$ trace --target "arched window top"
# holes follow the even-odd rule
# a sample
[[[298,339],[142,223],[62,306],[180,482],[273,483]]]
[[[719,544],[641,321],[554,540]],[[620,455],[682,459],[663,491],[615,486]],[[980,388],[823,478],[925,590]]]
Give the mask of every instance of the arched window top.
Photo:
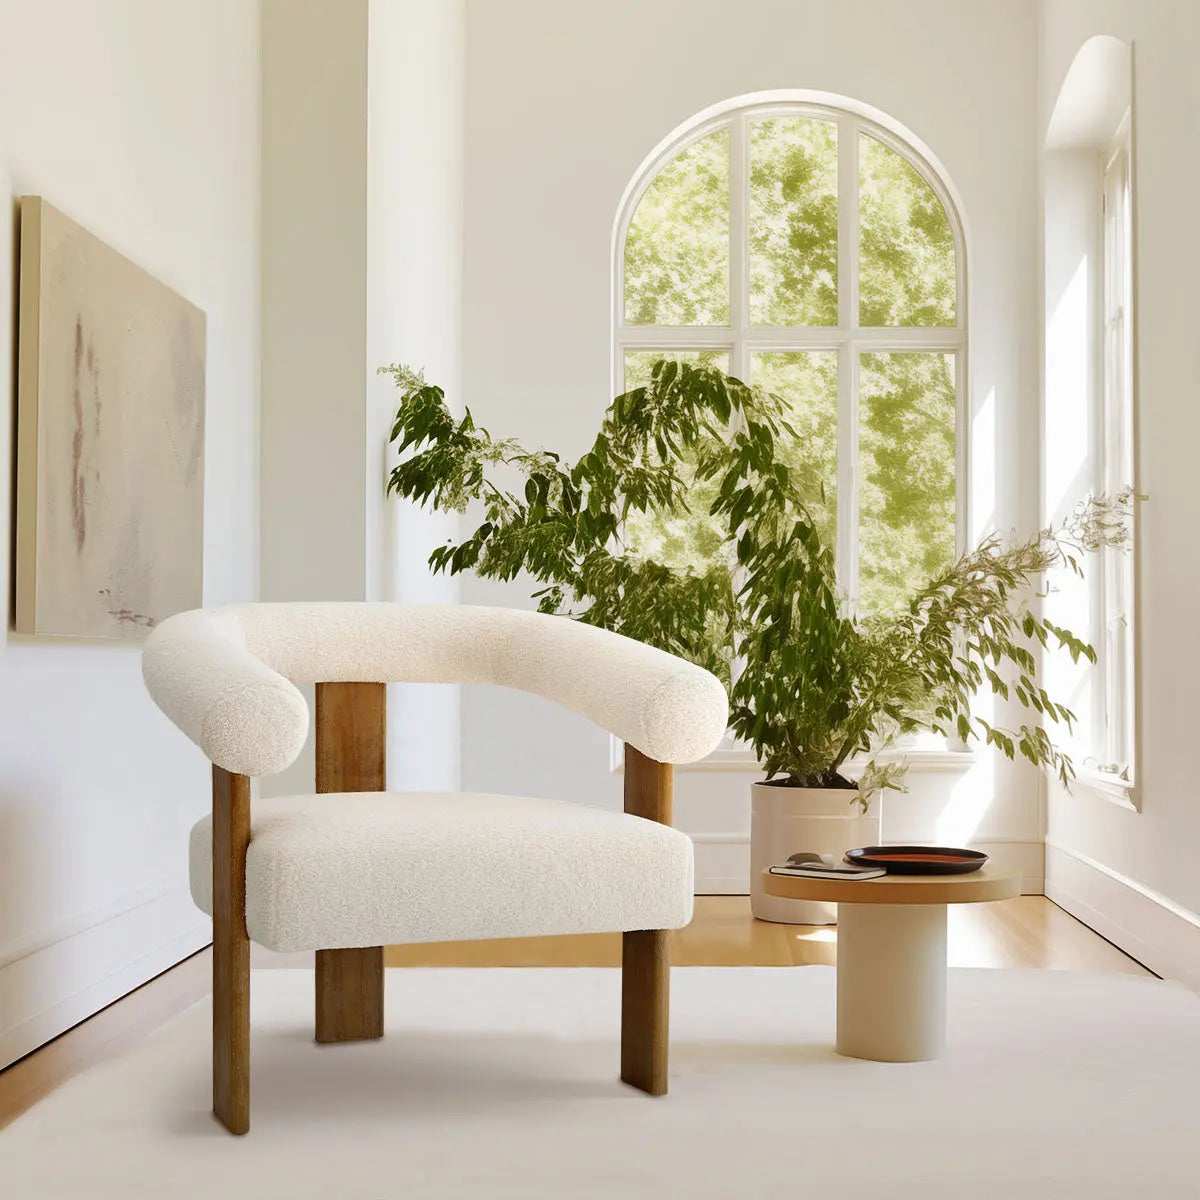
[[[675,130],[645,159],[622,198],[614,233],[618,304],[614,317],[616,326],[791,328],[880,327],[948,328],[965,326],[965,236],[959,206],[946,173],[918,139],[886,115],[847,98],[806,91],[760,93],[712,107]]]
[[[1079,49],[1065,76],[1048,125],[1045,145],[1048,150],[1092,149],[1107,150],[1132,102],[1132,48],[1130,44],[1110,35],[1097,35],[1088,39]]]
[[[803,436],[804,472],[811,478],[828,540],[836,546],[840,582],[852,604],[873,611],[905,603],[908,591],[946,564],[965,543],[965,455],[962,436],[966,370],[966,244],[953,187],[927,148],[886,116],[848,99],[809,92],[776,92],[743,97],[698,114],[654,148],[625,191],[614,228],[614,383],[618,391],[643,381],[653,360],[668,356],[709,363],[785,396]],[[647,519],[634,538],[660,559],[700,560],[713,540],[700,502],[687,514]]]

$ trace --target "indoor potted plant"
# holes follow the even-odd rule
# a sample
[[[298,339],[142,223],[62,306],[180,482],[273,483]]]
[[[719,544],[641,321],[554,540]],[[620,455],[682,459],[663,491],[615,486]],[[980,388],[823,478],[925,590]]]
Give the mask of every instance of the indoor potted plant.
[[[809,510],[813,481],[788,464],[803,457],[776,452],[782,440],[795,438],[782,400],[709,368],[665,360],[654,365],[649,383],[615,398],[589,451],[574,463],[491,436],[466,413],[456,419],[438,389],[404,366],[388,367],[402,395],[391,435],[401,455],[388,480],[388,491],[442,509],[465,511],[472,501],[482,506],[482,520],[464,540],[436,548],[429,561],[434,569],[508,580],[524,569],[540,586],[535,593],[541,611],[565,613],[681,655],[715,672],[731,690],[731,731],[754,748],[768,776],[753,788],[752,893],[755,914],[772,920],[832,921],[832,907],[764,897],[757,880],[761,867],[800,849],[831,853],[878,840],[877,794],[903,785],[904,763],[879,757],[914,730],[932,730],[964,743],[980,738],[1011,758],[1018,754],[1070,781],[1073,765],[1047,734],[1046,724],[1071,724],[1072,714],[1039,685],[1036,646],[1061,646],[1076,658],[1095,655],[1079,638],[1040,616],[1028,600],[1046,570],[1063,563],[1077,570],[1082,552],[1125,540],[1130,494],[1085,501],[1065,523],[1023,542],[994,536],[937,574],[897,613],[861,619],[848,612],[837,590],[834,558]],[[703,561],[679,568],[630,548],[626,535],[642,513],[687,511],[690,496],[705,495],[711,546]],[[983,686],[1034,711],[1033,724],[1001,729],[972,712],[972,697]],[[493,476],[517,471],[522,489],[507,489]]]
[[[835,906],[770,897],[761,890],[761,870],[796,848],[831,853],[879,841],[878,794],[888,788],[903,790],[907,763],[893,755],[897,741],[925,729],[964,745],[977,738],[1013,759],[1018,754],[1069,783],[1075,774],[1071,760],[1051,739],[1046,725],[1072,726],[1073,713],[1049,695],[1039,681],[1038,648],[1057,647],[1094,661],[1095,651],[1069,631],[1042,617],[1030,601],[1045,573],[1062,564],[1078,571],[1084,552],[1125,542],[1131,494],[1082,502],[1063,523],[1024,541],[994,535],[931,578],[900,612],[859,620],[838,605],[832,553],[817,542],[784,546],[763,545],[751,559],[741,598],[746,610],[738,647],[741,669],[732,687],[731,730],[754,747],[768,780],[753,786],[751,887],[754,914],[770,920],[823,924],[835,920]],[[973,711],[972,698],[983,687],[1037,715],[1015,729],[999,727]]]

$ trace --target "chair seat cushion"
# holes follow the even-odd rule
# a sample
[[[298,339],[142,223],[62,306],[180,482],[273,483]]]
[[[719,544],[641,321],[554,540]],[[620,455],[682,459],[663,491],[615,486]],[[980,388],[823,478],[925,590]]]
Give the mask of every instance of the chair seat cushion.
[[[311,794],[253,800],[246,874],[246,922],[250,939],[272,950],[293,951],[465,939],[678,928],[691,921],[694,861],[688,836],[650,820],[561,801],[484,794],[375,792]],[[197,906],[212,913],[211,815],[194,826],[190,842],[190,887]]]

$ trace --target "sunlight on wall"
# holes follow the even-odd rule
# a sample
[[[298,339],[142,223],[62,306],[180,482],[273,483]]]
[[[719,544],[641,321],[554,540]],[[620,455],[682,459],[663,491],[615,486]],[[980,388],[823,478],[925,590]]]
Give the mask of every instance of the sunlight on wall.
[[[971,472],[970,477],[970,539],[972,546],[997,528],[997,481],[998,419],[996,390],[991,387],[973,414],[969,431]],[[965,845],[969,844],[995,796],[996,776],[995,755],[981,752],[978,759],[954,785],[936,823],[936,840],[943,845]],[[989,693],[979,695],[973,707],[975,714],[989,721],[995,721],[995,698]]]
[[[1095,284],[1093,241],[1095,232],[1090,223],[1076,224],[1070,218],[1083,221],[1086,214],[1073,214],[1070,207],[1057,214],[1059,241],[1057,255],[1048,250],[1047,271],[1065,282],[1056,302],[1048,305],[1046,329],[1046,403],[1043,421],[1044,453],[1044,520],[1059,521],[1093,486],[1097,468],[1093,419],[1094,369],[1093,295]],[[1074,664],[1066,653],[1044,654],[1042,664],[1047,689],[1075,712],[1078,721],[1071,736],[1061,727],[1054,732],[1055,739],[1078,752],[1089,741],[1095,718],[1094,669],[1083,659]],[[1046,576],[1047,593],[1042,606],[1044,616],[1093,642],[1095,638],[1094,609],[1098,598],[1094,585],[1065,567]],[[1090,181],[1092,165],[1075,172]]]
[[[982,754],[952,789],[950,798],[937,822],[936,835],[938,844],[950,846],[965,846],[970,844],[995,795],[996,781],[996,755]]]
[[[969,433],[970,441],[970,517],[971,521],[970,544],[975,545],[996,526],[996,486],[997,422],[995,388],[990,388],[973,416]]]
[[[1052,518],[1060,516],[1075,503],[1087,489],[1091,470],[1089,458],[1091,324],[1090,313],[1089,261],[1086,254],[1077,264],[1057,304],[1048,318],[1046,340],[1046,392],[1049,402],[1046,407],[1044,433],[1047,450],[1045,458],[1045,500],[1047,512]]]
[[[1043,421],[1044,455],[1044,520],[1059,521],[1091,488],[1096,470],[1092,414],[1094,341],[1093,337],[1091,256],[1085,251],[1072,268],[1069,260],[1058,276],[1068,279],[1056,304],[1047,313],[1046,342],[1046,404]],[[1090,734],[1094,713],[1092,667],[1083,659],[1074,664],[1065,652],[1042,656],[1042,668],[1047,689],[1077,714],[1076,736],[1068,736],[1064,727],[1055,731],[1055,739],[1079,749],[1078,733]],[[1093,616],[1096,589],[1065,566],[1047,574],[1047,593],[1042,606],[1043,616],[1091,641],[1095,639]],[[1086,244],[1091,233],[1071,230],[1073,238]]]

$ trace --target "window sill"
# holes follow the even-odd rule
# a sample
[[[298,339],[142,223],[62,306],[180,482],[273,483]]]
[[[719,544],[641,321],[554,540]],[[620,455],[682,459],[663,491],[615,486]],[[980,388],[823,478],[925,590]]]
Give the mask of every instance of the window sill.
[[[1117,805],[1134,812],[1140,812],[1140,801],[1136,784],[1115,774],[1086,768],[1079,771],[1073,785],[1074,789]]]
[[[879,756],[879,762],[895,762],[906,758],[912,771],[927,773],[943,773],[966,772],[979,760],[973,751],[913,749],[908,751],[893,750]],[[693,763],[675,765],[676,772],[727,772],[760,773],[764,770],[751,752],[747,749],[722,747],[703,759]],[[613,738],[612,769],[615,773],[622,771],[624,766],[623,743]],[[848,775],[856,775],[866,763],[862,758],[849,761],[847,765]]]

